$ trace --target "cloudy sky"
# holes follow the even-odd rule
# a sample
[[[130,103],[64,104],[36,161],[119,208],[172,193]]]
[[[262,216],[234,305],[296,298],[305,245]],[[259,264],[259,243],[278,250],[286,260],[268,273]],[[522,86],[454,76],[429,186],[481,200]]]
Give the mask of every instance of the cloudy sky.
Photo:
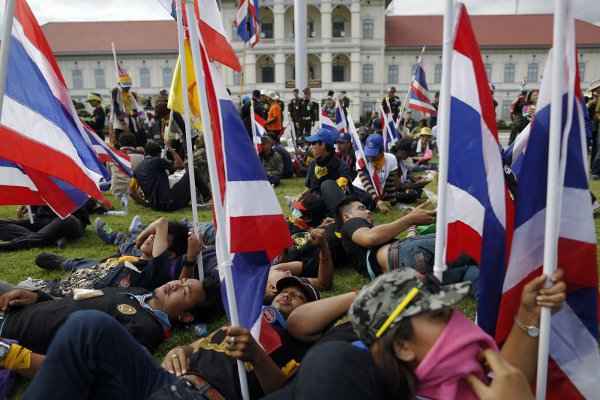
[[[159,4],[158,0],[27,0],[41,23],[52,21],[110,20],[128,20],[163,19],[170,18],[168,14]],[[513,14],[518,4],[518,13],[551,13],[553,8],[554,0],[463,0],[472,14]],[[390,14],[442,14],[445,0],[393,0],[395,2],[390,9]],[[573,0],[577,17],[600,25],[600,0]]]

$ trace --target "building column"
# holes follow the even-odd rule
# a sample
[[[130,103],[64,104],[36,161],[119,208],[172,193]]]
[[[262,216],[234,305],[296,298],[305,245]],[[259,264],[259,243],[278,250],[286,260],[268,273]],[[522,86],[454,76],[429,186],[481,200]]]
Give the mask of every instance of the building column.
[[[322,85],[324,88],[332,82],[332,55],[329,51],[321,54],[321,77]]]
[[[256,85],[256,54],[246,54],[245,58],[244,69],[244,83],[247,87]]]
[[[353,40],[360,40],[361,36],[361,8],[360,1],[353,1],[353,2],[350,8],[351,10],[351,36]]]
[[[324,0],[321,4],[320,8],[321,16],[321,41],[324,43],[328,43],[331,41],[332,33],[332,6],[330,0]]]
[[[352,53],[350,58],[351,62],[351,70],[350,72],[351,82],[355,84],[360,84],[361,82],[361,58],[360,53],[361,52],[357,51]]]
[[[285,88],[285,69],[286,65],[285,63],[286,59],[285,54],[281,53],[276,53],[274,57],[275,69],[275,82],[277,86],[281,89]]]
[[[285,6],[281,3],[276,3],[273,8],[274,20],[274,38],[277,45],[281,45],[285,40]]]

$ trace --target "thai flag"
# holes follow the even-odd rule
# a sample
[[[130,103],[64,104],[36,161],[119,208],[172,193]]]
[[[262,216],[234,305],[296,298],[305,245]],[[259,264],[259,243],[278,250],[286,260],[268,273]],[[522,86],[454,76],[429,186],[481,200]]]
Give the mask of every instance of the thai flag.
[[[368,175],[371,181],[373,187],[377,192],[377,186],[374,182],[372,178],[372,168],[369,168],[369,164],[367,161],[363,146],[352,118],[350,114],[348,114],[347,123],[348,121],[348,132],[350,135],[352,144],[355,154],[357,170],[361,170],[365,171]],[[340,108],[341,115],[345,118],[344,114],[343,109]],[[376,195],[380,196],[381,192]]]
[[[24,172],[35,185],[41,197],[60,217],[66,217],[91,197],[108,204],[98,189],[98,183],[106,172],[95,154],[74,108],[62,74],[41,29],[25,0],[17,0],[11,38],[3,108],[0,120],[0,159],[14,163]]]
[[[259,147],[262,143],[262,137],[266,135],[267,132],[265,127],[266,123],[265,119],[253,112],[254,116],[254,130],[253,141],[258,152]]]
[[[557,266],[564,270],[567,287],[567,300],[560,311],[554,314],[551,319],[549,392],[547,399],[569,399],[598,398],[600,387],[597,376],[600,369],[600,356],[598,350],[598,276],[596,256],[596,235],[586,169],[587,152],[586,147],[585,107],[579,81],[575,41],[574,19],[569,17],[566,30],[565,78],[561,88],[563,105],[561,164],[564,168],[560,175],[564,178],[562,193]],[[523,286],[529,281],[542,273],[543,264],[549,134],[552,89],[551,85],[552,63],[549,55],[543,76],[536,113],[532,122],[522,163],[522,167],[517,175],[517,195],[515,228],[508,268],[505,276],[496,332],[497,341],[505,339],[513,323],[513,318],[518,308]]]
[[[379,104],[379,110],[381,122],[382,130],[382,134],[384,141],[384,148],[386,152],[400,139],[400,135],[397,129],[391,113],[385,113],[385,112],[381,104]]]
[[[215,61],[227,66],[236,71],[241,71],[241,66],[236,54],[227,37],[226,31],[223,26],[222,19],[218,6],[214,1],[203,2],[202,13],[199,12],[199,1],[195,0],[194,5],[196,20],[199,21],[199,28],[206,41],[205,43],[207,52],[210,60]],[[163,7],[175,19],[177,18],[176,11],[176,0],[158,0]],[[186,29],[186,38],[189,38],[186,12],[184,7],[185,1],[180,0],[182,8],[183,22]]]
[[[336,124],[335,124],[337,129],[339,133],[344,133],[348,132],[348,128],[346,119],[344,111],[339,102],[339,100],[336,100]]]
[[[338,133],[337,125],[329,116],[329,114],[322,107],[321,112],[321,128],[323,128],[333,130]]]
[[[92,143],[92,146],[100,161],[104,163],[111,162],[115,163],[120,170],[125,174],[131,177],[133,176],[133,172],[129,155],[115,149],[109,145],[103,140],[90,128],[84,125],[84,127]]]
[[[201,53],[205,82],[203,93],[206,97],[210,116],[214,147],[213,151],[216,156],[218,184],[228,225],[217,229],[226,229],[229,249],[233,256],[232,271],[241,323],[247,328],[251,328],[256,338],[260,337],[258,333],[260,329],[260,315],[270,260],[281,254],[283,250],[292,244],[291,237],[278,200],[255,151],[252,151],[253,144],[246,132],[243,123],[235,106],[228,94],[219,72],[214,64],[210,61],[203,45]],[[206,43],[207,38],[201,35],[202,44]]]
[[[421,62],[416,64],[415,75],[410,87],[407,107],[410,109],[421,112],[425,114],[434,115],[436,114],[436,110],[428,96],[428,86],[426,80],[426,76]]]
[[[243,41],[249,43],[250,47],[255,47],[258,43],[260,39],[259,7],[259,0],[240,0],[236,16],[236,25],[238,34]]]
[[[446,260],[450,263],[462,255],[470,256],[480,266],[478,322],[486,331],[495,326],[496,318],[492,310],[497,309],[504,272],[507,235],[510,230],[511,201],[505,183],[493,102],[480,52],[466,8],[461,3],[457,15],[452,61],[448,175],[447,197],[448,201]]]
[[[0,205],[44,205],[45,203],[38,191],[36,186],[27,175],[17,164],[4,160],[0,160]]]

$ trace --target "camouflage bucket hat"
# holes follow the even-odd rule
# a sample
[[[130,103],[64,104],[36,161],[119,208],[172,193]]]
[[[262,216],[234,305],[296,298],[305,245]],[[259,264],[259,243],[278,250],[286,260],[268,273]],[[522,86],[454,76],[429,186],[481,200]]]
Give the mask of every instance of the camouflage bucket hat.
[[[378,331],[389,331],[404,318],[410,317],[424,312],[437,310],[454,305],[464,298],[468,294],[470,284],[466,282],[442,286],[436,278],[428,275],[425,280],[419,280],[416,271],[410,268],[405,268],[383,274],[367,285],[360,291],[350,308],[349,315],[355,332],[364,343],[370,346],[378,336]],[[401,304],[404,304],[404,308],[388,322],[389,317],[398,312]],[[382,327],[387,324],[387,328]]]

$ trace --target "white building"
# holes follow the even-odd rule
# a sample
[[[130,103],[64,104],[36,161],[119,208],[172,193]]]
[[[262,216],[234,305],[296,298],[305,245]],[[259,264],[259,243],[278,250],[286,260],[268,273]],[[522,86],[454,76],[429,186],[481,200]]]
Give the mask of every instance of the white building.
[[[389,86],[396,86],[402,97],[412,77],[411,71],[424,45],[423,62],[432,96],[439,89],[441,67],[442,16],[385,16],[384,0],[308,0],[308,63],[309,81],[315,100],[325,97],[327,90],[346,91],[351,100],[354,119],[370,110]],[[83,98],[92,90],[107,95],[115,83],[115,72],[110,43],[115,42],[121,64],[131,73],[138,94],[155,95],[160,89],[169,88],[177,53],[176,28],[174,21],[140,21],[136,22],[101,22],[49,23],[43,27],[74,97]],[[483,15],[471,17],[480,44],[486,68],[496,91],[499,118],[507,119],[510,104],[520,90],[525,80],[527,89],[538,87],[547,53],[552,41],[552,15]],[[251,50],[237,38],[234,25],[236,1],[223,0],[224,24],[243,65],[243,75],[225,68],[225,80],[234,96],[250,93],[255,88],[278,91],[285,100],[289,99],[294,85],[293,0],[264,0],[259,11],[262,27],[261,42]],[[600,27],[578,20],[576,29],[581,76],[584,88],[600,77]]]

